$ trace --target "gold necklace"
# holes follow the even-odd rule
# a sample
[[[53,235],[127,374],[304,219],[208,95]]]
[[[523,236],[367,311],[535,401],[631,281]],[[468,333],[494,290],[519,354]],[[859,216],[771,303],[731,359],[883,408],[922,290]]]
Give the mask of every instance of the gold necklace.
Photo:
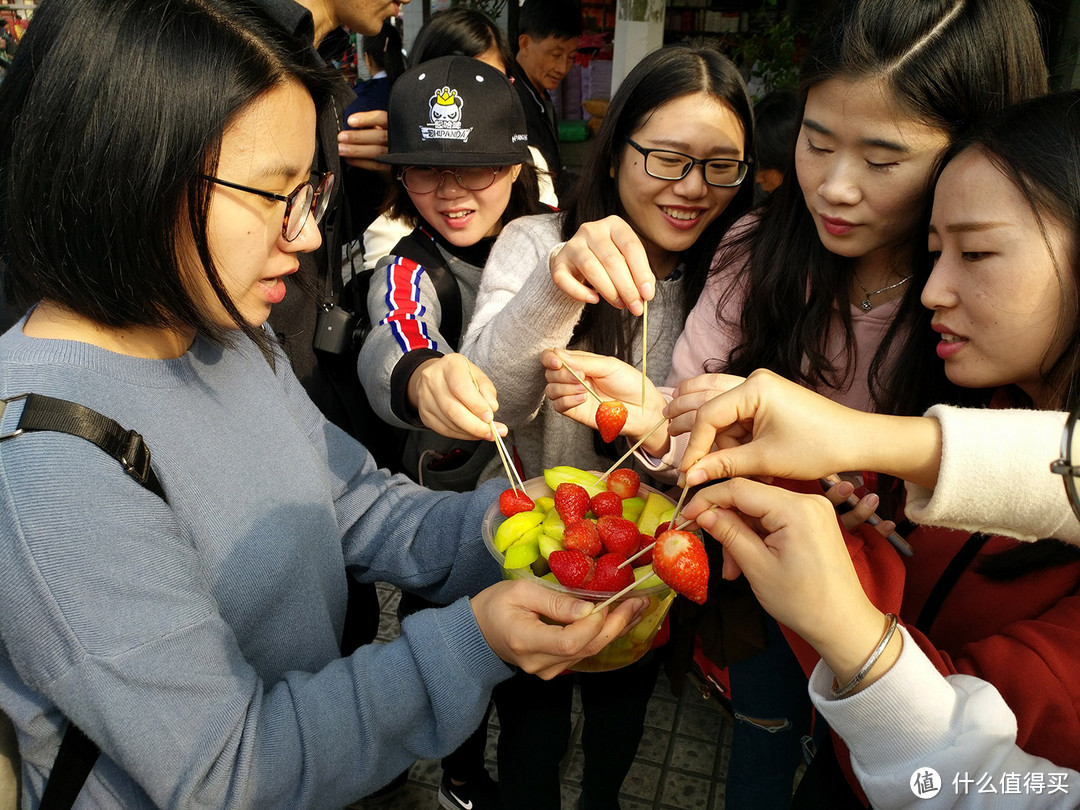
[[[892,289],[899,287],[911,279],[911,275],[905,276],[899,281],[870,292],[863,284],[856,273],[853,273],[857,283],[864,293],[864,299],[859,305],[863,311],[868,312],[872,309],[873,305],[870,300],[871,297]]]

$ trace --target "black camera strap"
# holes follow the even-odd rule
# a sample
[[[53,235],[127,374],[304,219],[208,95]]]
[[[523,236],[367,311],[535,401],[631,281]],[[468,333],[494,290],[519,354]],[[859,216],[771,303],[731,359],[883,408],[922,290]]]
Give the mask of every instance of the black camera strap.
[[[12,439],[24,433],[36,431],[56,431],[79,437],[96,445],[120,463],[126,473],[137,482],[167,502],[167,497],[151,465],[151,452],[137,431],[124,429],[120,424],[98,412],[74,402],[38,394],[29,393],[0,400],[0,416],[13,401],[26,400],[18,422],[12,431],[1,436],[0,441]],[[69,721],[39,806],[40,810],[67,810],[73,806],[100,753],[100,748],[73,723]]]

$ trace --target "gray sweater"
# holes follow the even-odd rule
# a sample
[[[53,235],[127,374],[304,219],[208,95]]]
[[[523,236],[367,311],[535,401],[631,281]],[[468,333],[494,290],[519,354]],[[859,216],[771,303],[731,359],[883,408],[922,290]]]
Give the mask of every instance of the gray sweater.
[[[484,641],[466,598],[500,577],[480,538],[479,523],[498,486],[463,495],[435,494],[377,469],[362,446],[322,418],[280,356],[274,371],[248,341],[227,349],[200,340],[175,361],[121,356],[82,342],[26,338],[19,324],[0,338],[0,397],[32,391],[73,400],[98,410],[146,437],[168,504],[127,477],[116,461],[86,440],[46,431],[0,441],[0,709],[12,717],[19,734],[27,808],[36,806],[69,717],[104,751],[81,794],[79,807],[336,808],[372,791],[415,760],[451,752],[480,723],[494,685],[511,673]],[[340,658],[338,646],[345,615],[347,572],[363,582],[389,581],[451,606],[407,618],[401,638]],[[0,418],[0,435],[10,432],[23,408],[17,401]]]
[[[544,469],[564,464],[586,469],[606,470],[614,460],[599,455],[594,448],[594,431],[555,411],[544,395],[545,377],[539,358],[545,348],[566,348],[585,306],[563,293],[552,281],[548,265],[549,250],[560,242],[560,214],[544,214],[512,220],[503,230],[492,249],[482,279],[473,315],[463,342],[462,353],[485,371],[497,388],[500,409],[496,417],[511,429],[510,438],[523,464],[526,478],[541,475]],[[647,375],[656,385],[663,384],[670,368],[673,349],[685,321],[681,303],[681,280],[678,276],[661,281],[649,306]],[[641,334],[633,341],[634,355],[629,361],[640,368]],[[489,467],[490,476],[502,468],[497,459]],[[573,348],[591,349],[587,343]],[[634,319],[639,333],[641,319]]]

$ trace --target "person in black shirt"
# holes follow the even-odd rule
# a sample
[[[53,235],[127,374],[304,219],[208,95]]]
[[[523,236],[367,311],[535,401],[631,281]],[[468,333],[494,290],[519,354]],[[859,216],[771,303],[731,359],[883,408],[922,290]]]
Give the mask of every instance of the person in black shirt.
[[[525,111],[529,143],[540,150],[554,179],[556,192],[561,198],[567,184],[560,152],[557,117],[549,93],[557,88],[572,66],[582,28],[581,14],[577,3],[572,0],[527,0],[520,9],[514,83]]]

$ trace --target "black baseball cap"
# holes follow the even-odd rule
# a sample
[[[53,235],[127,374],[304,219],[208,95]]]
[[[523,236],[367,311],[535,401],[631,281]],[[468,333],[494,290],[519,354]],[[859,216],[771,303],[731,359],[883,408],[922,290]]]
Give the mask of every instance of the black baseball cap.
[[[389,100],[388,125],[388,154],[378,157],[379,162],[400,165],[456,166],[504,166],[530,162],[525,116],[518,96],[505,75],[487,64],[471,57],[453,55],[432,59],[408,70],[394,81]]]

